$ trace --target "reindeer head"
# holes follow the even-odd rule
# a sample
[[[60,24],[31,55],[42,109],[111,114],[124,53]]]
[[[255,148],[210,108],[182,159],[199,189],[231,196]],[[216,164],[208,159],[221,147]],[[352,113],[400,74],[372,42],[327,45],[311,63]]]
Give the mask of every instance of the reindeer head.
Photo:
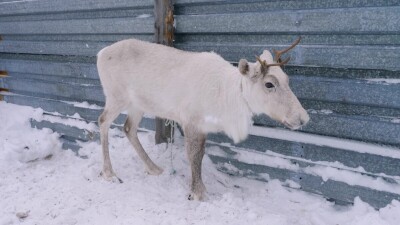
[[[251,110],[256,114],[261,114],[263,113],[275,120],[282,123],[290,129],[297,129],[306,124],[309,120],[309,116],[289,87],[289,79],[285,72],[280,67],[290,61],[290,57],[284,60],[281,59],[281,55],[293,48],[300,42],[300,37],[289,47],[281,51],[274,50],[275,56],[274,59],[269,51],[265,50],[261,56],[256,56],[257,61],[254,63],[249,63],[246,59],[241,59],[239,63],[238,68],[242,75],[244,75],[244,82],[242,82],[243,93],[248,103]]]

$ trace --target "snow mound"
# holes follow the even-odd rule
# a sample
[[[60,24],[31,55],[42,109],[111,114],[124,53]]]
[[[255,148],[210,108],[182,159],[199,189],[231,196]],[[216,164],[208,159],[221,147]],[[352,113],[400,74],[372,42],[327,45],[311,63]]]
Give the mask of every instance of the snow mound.
[[[8,166],[12,167],[17,164],[30,162],[51,157],[54,153],[60,151],[61,145],[58,139],[59,135],[48,129],[39,130],[30,127],[30,118],[35,118],[37,119],[41,117],[43,111],[39,109],[32,110],[33,108],[1,103],[0,112],[0,122],[1,126],[0,133],[0,159],[4,166]],[[47,140],[42,140],[44,136]]]

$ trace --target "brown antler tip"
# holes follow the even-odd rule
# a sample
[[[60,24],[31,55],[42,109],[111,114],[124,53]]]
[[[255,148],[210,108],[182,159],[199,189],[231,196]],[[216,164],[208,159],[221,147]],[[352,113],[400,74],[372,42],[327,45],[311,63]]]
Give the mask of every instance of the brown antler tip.
[[[274,55],[274,59],[276,62],[280,62],[280,52],[278,50],[274,49],[273,50]]]
[[[274,60],[279,63],[283,61],[280,59],[282,55],[283,54],[287,52],[296,46],[300,42],[302,37],[300,35],[289,47],[283,50],[277,51],[279,50],[273,50],[275,55]],[[288,63],[286,61],[286,60],[284,62]]]
[[[301,41],[302,37],[300,36],[299,36],[294,43],[294,45],[296,45]]]

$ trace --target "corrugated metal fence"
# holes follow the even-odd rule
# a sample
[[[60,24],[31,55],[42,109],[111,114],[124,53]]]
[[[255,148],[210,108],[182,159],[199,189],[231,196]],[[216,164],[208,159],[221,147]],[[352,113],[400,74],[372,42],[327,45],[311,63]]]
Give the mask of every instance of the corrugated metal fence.
[[[343,0],[321,1],[314,0],[294,1],[281,1],[235,0],[229,1],[177,0],[175,6],[176,33],[175,48],[193,51],[215,51],[234,64],[241,58],[252,60],[265,49],[283,48],[301,34],[303,42],[291,52],[292,61],[284,68],[291,78],[291,87],[311,116],[310,124],[298,132],[283,130],[280,125],[264,117],[255,117],[255,126],[249,139],[236,146],[229,144],[230,140],[222,135],[209,135],[209,156],[220,170],[232,174],[262,180],[273,178],[296,181],[300,186],[287,185],[321,195],[340,203],[351,203],[357,195],[377,208],[385,206],[393,199],[400,200],[400,74],[400,1]],[[71,1],[49,0],[6,3],[0,2],[0,34],[3,39],[0,43],[0,87],[7,102],[43,108],[46,114],[62,113],[61,117],[70,117],[77,113],[86,121],[95,122],[101,109],[74,103],[84,101],[102,106],[104,99],[95,66],[95,54],[103,47],[118,40],[134,37],[152,42],[154,29],[153,1],[126,0],[112,1],[103,0]],[[88,141],[98,138],[98,133],[44,120],[31,122],[36,127],[48,127],[61,133],[65,148],[76,149],[75,140]],[[141,125],[153,130],[153,120],[145,119]],[[221,150],[213,149],[213,145],[222,146]],[[255,151],[246,151],[241,148],[249,148]],[[116,123],[123,123],[121,116]]]
[[[89,122],[96,122],[101,109],[89,106],[75,103],[86,101],[90,104],[104,105],[104,98],[95,64],[97,52],[104,47],[116,41],[132,37],[149,41],[153,41],[154,31],[153,1],[141,1],[123,0],[119,1],[97,0],[82,1],[74,0],[67,2],[59,0],[45,0],[41,1],[33,1],[4,3],[0,5],[0,33],[3,39],[0,43],[0,69],[4,75],[0,85],[10,92],[4,93],[6,101],[18,104],[40,107],[48,114],[61,113],[63,117],[70,117],[77,113],[85,120]],[[77,149],[75,140],[88,141],[99,137],[96,133],[66,126],[61,123],[51,123],[47,121],[32,121],[35,127],[48,127],[61,133],[65,148]],[[119,118],[118,122],[122,122],[123,118]]]

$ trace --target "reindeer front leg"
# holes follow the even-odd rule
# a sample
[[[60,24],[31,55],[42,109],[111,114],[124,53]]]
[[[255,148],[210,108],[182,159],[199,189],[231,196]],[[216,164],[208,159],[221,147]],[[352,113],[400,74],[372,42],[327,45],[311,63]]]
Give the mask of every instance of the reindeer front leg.
[[[185,145],[191,167],[192,180],[191,185],[191,193],[188,198],[190,200],[203,200],[206,189],[203,183],[201,175],[201,167],[202,161],[205,151],[205,145],[206,135],[198,131],[192,127],[188,127],[184,130],[185,136]]]

